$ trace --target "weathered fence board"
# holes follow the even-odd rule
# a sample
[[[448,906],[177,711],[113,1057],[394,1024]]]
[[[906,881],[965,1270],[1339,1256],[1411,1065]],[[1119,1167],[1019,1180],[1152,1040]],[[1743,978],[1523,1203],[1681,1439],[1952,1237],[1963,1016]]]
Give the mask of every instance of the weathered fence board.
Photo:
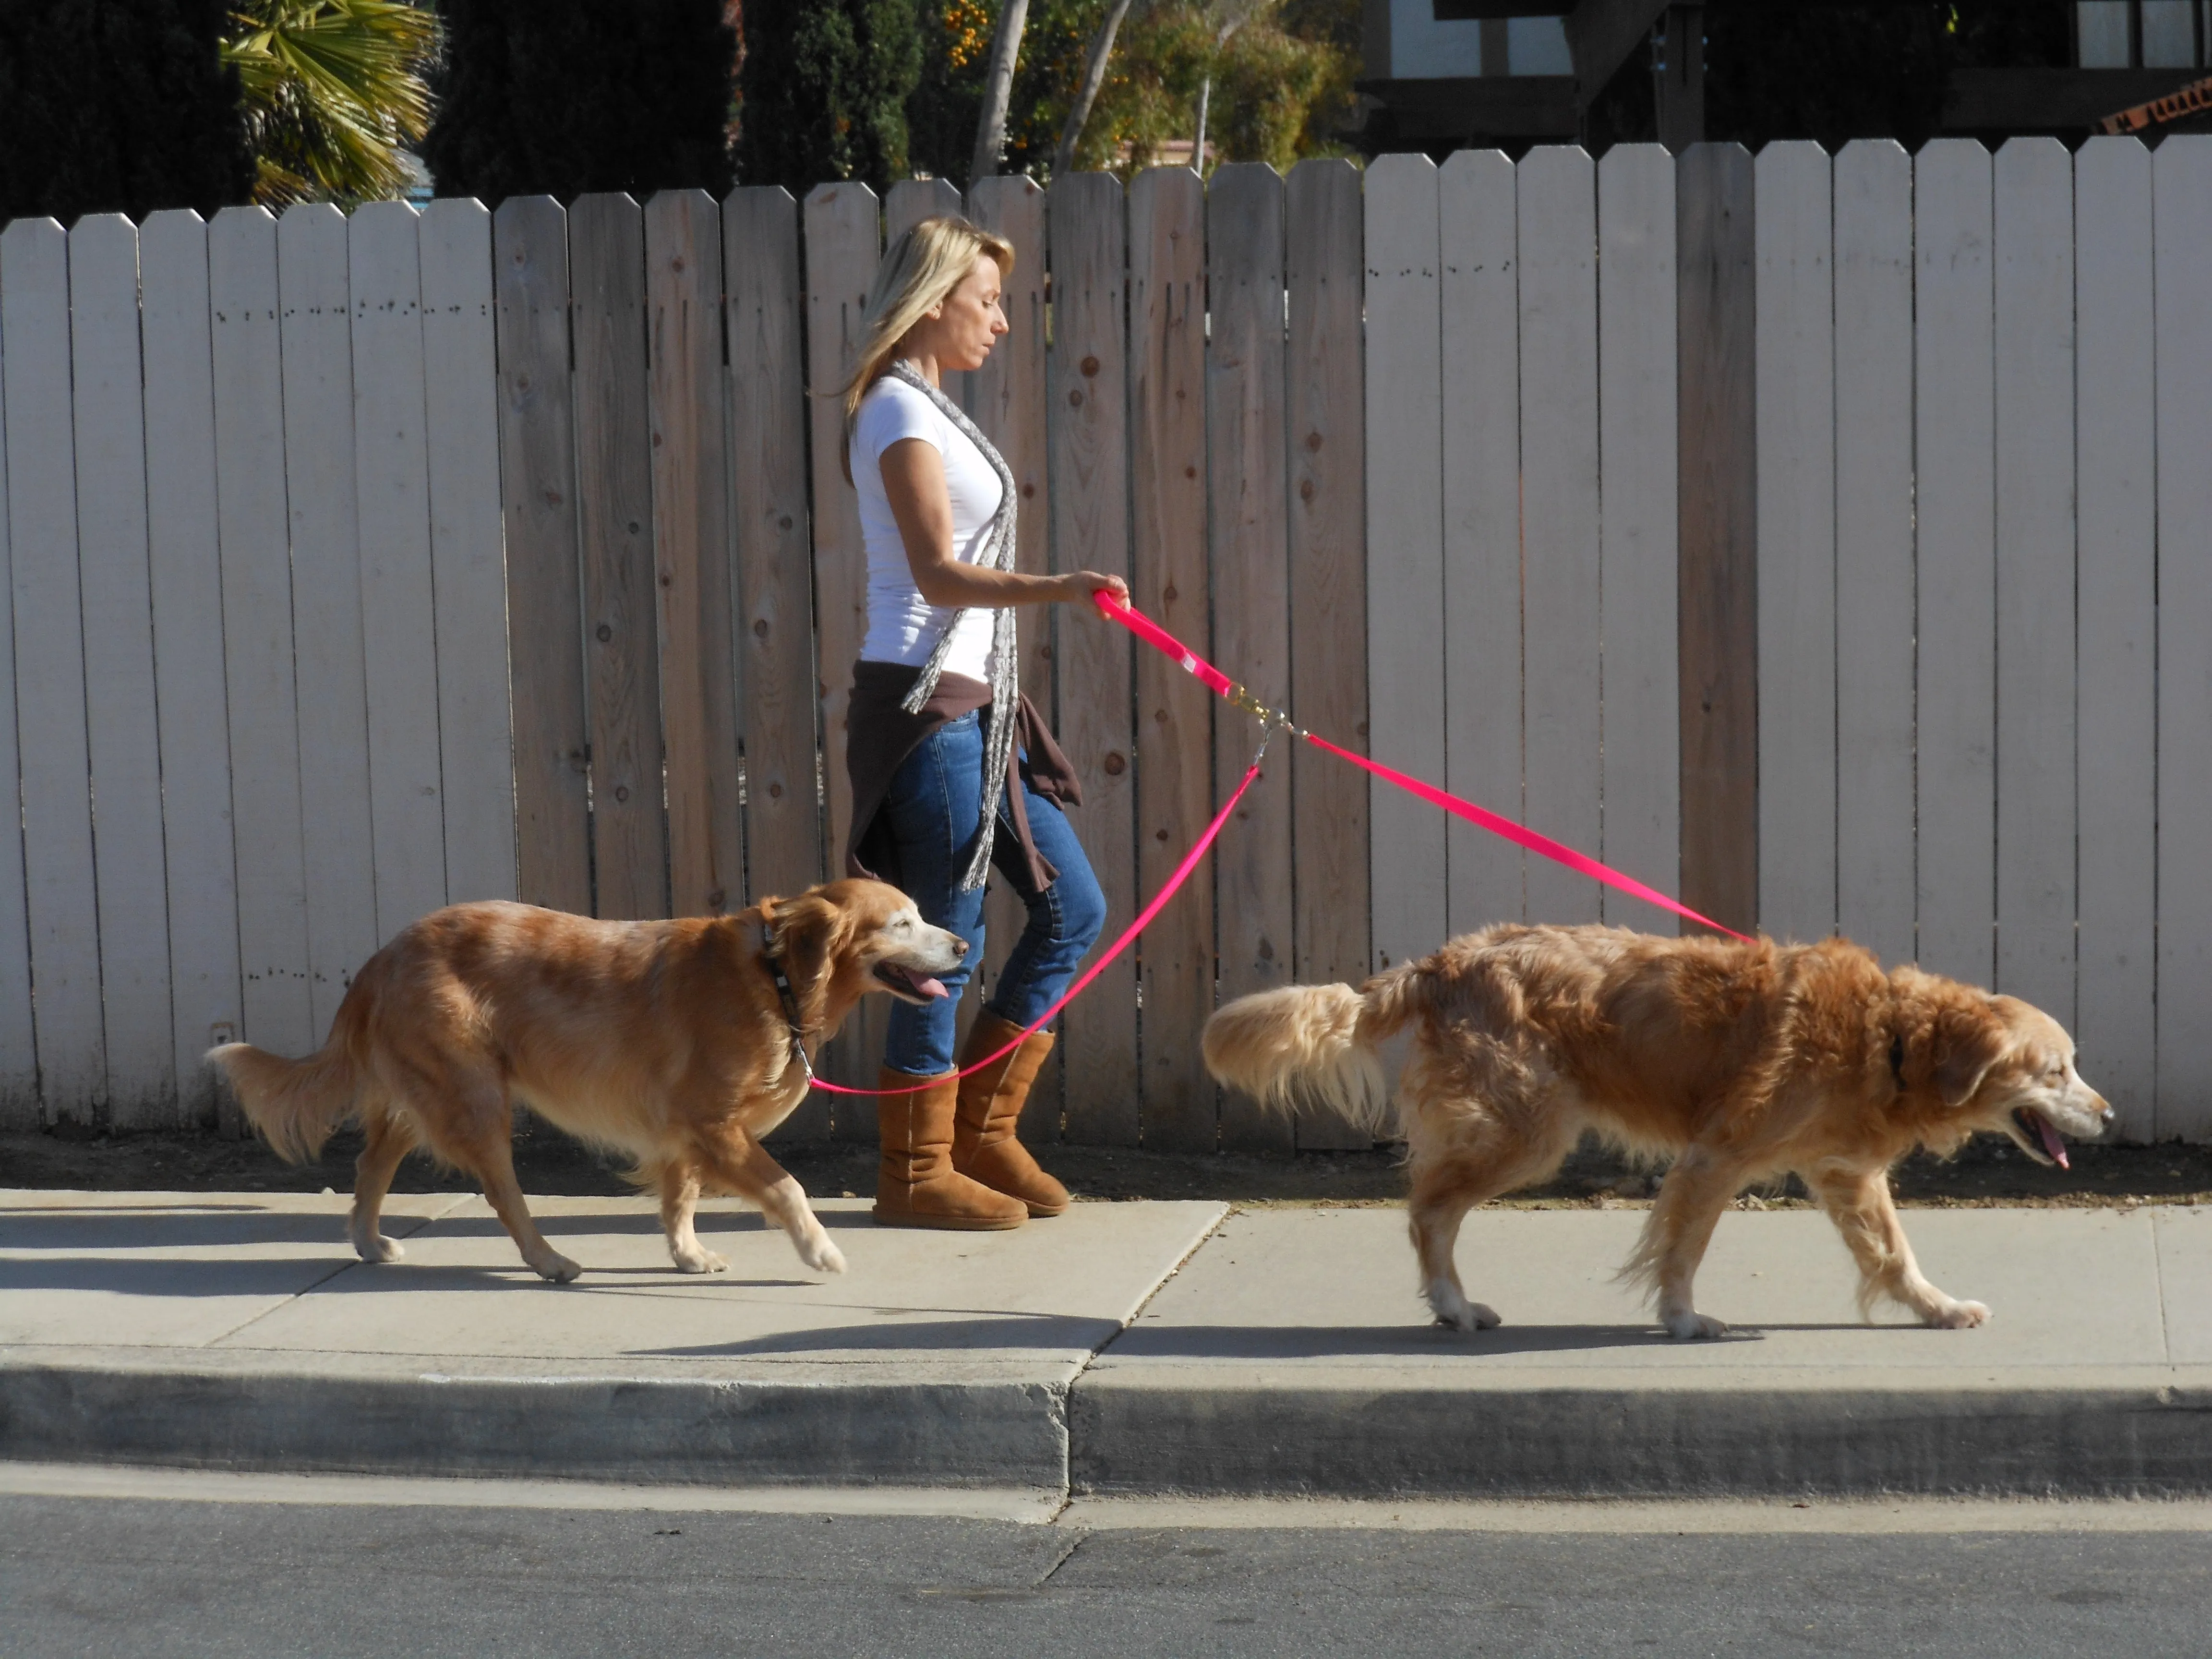
[[[2153,158],[2158,435],[2159,826],[2158,1138],[2212,1139],[2212,884],[2202,874],[2212,863],[2212,469],[2204,465],[2202,388],[2212,384],[2212,143],[2206,135],[2174,135],[2160,146]]]
[[[1915,162],[1917,477],[1918,602],[1917,850],[1918,959],[1929,969],[1987,985],[1994,974],[1995,682],[1994,321],[1991,157],[1977,141],[1937,140],[1919,151]]]
[[[1264,704],[1279,708],[1290,701],[1288,573],[1280,556],[1286,538],[1284,356],[1283,184],[1273,168],[1255,162],[1218,167],[1208,190],[1208,285],[1207,422],[1215,653]],[[1218,995],[1224,1000],[1288,983],[1293,953],[1291,826],[1288,756],[1279,756],[1247,796],[1215,852]],[[1295,1140],[1286,1116],[1259,1113],[1250,1100],[1231,1093],[1221,1106],[1222,1144],[1242,1150],[1290,1150]],[[1213,765],[1217,800],[1226,794],[1248,765],[1259,732],[1249,716],[1218,713]]]
[[[218,537],[211,318],[207,228],[196,214],[185,210],[153,214],[141,228],[139,253],[150,592],[161,763],[161,817],[172,1000],[172,1061],[178,1089],[176,1122],[188,1127],[214,1116],[214,1079],[200,1057],[222,1030],[235,1035],[243,1018],[239,966],[239,901],[231,795],[232,765],[225,682],[222,556]]]
[[[2070,1026],[2075,1022],[2075,633],[2074,203],[2071,157],[2055,139],[2012,140],[1997,153],[1993,167],[1996,578],[1996,988],[2029,1000]]]
[[[793,893],[822,879],[821,824],[816,790],[815,687],[805,474],[805,380],[800,353],[801,290],[796,204],[781,187],[749,187],[732,193],[723,210],[732,485],[743,647],[743,729],[748,793],[745,818],[750,899]]]
[[[1601,668],[1602,702],[1602,855],[1607,861],[1663,889],[1671,884],[1680,863],[1679,672],[1676,601],[1679,464],[1672,413],[1676,380],[1675,202],[1674,159],[1656,145],[1616,146],[1598,167]],[[1676,931],[1673,915],[1610,889],[1600,892],[1603,919],[1611,923],[1662,933]]]
[[[1026,177],[1004,175],[975,181],[966,206],[973,222],[1006,239],[1014,248],[1014,265],[1002,283],[1001,307],[1010,326],[982,367],[964,375],[970,416],[1006,461],[1018,491],[1017,568],[1038,575],[1050,568],[1047,392],[1047,238],[1045,192]],[[1022,689],[1042,710],[1054,708],[1056,607],[1023,607],[1015,613]],[[1027,924],[1027,912],[1004,881],[993,878],[986,898],[986,981],[994,992],[1005,962]],[[1035,1078],[1021,1127],[1024,1135],[1048,1141],[1060,1136],[1063,1058],[1055,1048]],[[977,996],[963,1012],[981,1007]]]
[[[0,880],[0,1122],[11,1130],[28,1130],[41,1121],[25,885],[21,881]],[[7,432],[7,333],[4,302],[0,302],[0,574],[6,574],[12,625],[0,629],[0,872],[22,869],[22,824],[12,605],[13,588]]]
[[[509,198],[494,215],[502,516],[507,552],[517,836],[517,890],[523,902],[574,913],[592,913],[589,803],[589,729],[584,679],[567,216],[550,197]]]
[[[516,801],[508,688],[507,575],[501,546],[499,430],[491,216],[481,204],[464,198],[431,203],[420,219],[419,242],[430,539],[434,590],[437,704],[447,896],[453,902],[517,896]]]
[[[1677,161],[1680,533],[1678,604],[1681,789],[1680,896],[1692,908],[1739,931],[1754,925],[1759,895],[1757,450],[1755,179],[1751,157],[1737,144],[1693,145]]]
[[[1449,158],[1437,175],[1439,266],[1431,304],[1441,303],[1442,604],[1421,610],[1414,635],[1372,628],[1370,669],[1378,756],[1386,731],[1379,689],[1386,673],[1406,688],[1393,719],[1444,720],[1443,775],[1449,788],[1515,820],[1523,817],[1522,578],[1518,258],[1515,167],[1502,153],[1466,151]],[[1452,934],[1525,917],[1523,854],[1516,846],[1459,819],[1445,823],[1398,791],[1377,785],[1374,793],[1377,896],[1382,890],[1381,834],[1387,820],[1431,846],[1441,828],[1449,878],[1443,908]],[[1419,886],[1405,895],[1404,938],[1386,945],[1376,906],[1376,956],[1422,954],[1423,908],[1432,932],[1436,895]],[[1397,382],[1377,377],[1370,345],[1370,526],[1381,510],[1382,480],[1374,474],[1379,405],[1397,402]],[[1425,572],[1394,609],[1402,629],[1420,598],[1434,592]],[[1374,584],[1378,550],[1370,542],[1370,617],[1389,602]],[[1433,778],[1432,759],[1405,769]],[[1431,665],[1442,660],[1440,685]]]
[[[891,184],[883,200],[884,235],[886,247],[922,219],[935,215],[962,215],[963,205],[959,189],[945,179],[902,179]]]
[[[740,188],[725,201],[723,217],[732,506],[740,608],[748,902],[793,894],[823,879],[823,827],[817,777],[818,685],[814,644],[805,428],[809,412],[800,324],[805,300],[800,276],[798,207],[786,191],[772,186]],[[794,1138],[820,1137],[829,1127],[828,1100],[817,1093],[799,1106],[782,1132]]]
[[[161,848],[161,785],[155,701],[139,324],[138,236],[135,226],[121,215],[88,215],[69,233],[70,309],[79,586],[83,609],[84,679],[110,1124],[119,1130],[167,1127],[173,1120],[175,1080],[166,889]]]
[[[639,439],[647,422],[643,213],[626,194],[580,196],[569,213],[579,537],[582,560],[595,913],[610,918],[665,915],[668,901],[657,621],[658,604],[650,458]]]
[[[301,818],[307,898],[310,1000],[317,1041],[326,1032],[355,972],[378,945],[358,517],[346,219],[334,206],[319,204],[290,208],[277,222],[277,245],[286,495],[290,538],[296,696],[316,739],[301,744]]]
[[[1590,667],[1601,659],[1596,204],[1595,164],[1578,148],[1561,147],[1533,152],[1517,168],[1522,358],[1522,507],[1526,811],[1528,823],[1572,847],[1593,854],[1602,847],[1601,687]],[[1595,922],[1601,914],[1597,884],[1547,860],[1536,860],[1525,869],[1528,916],[1542,922]]]
[[[1130,447],[1133,602],[1197,649],[1209,650],[1206,534],[1205,195],[1198,177],[1187,169],[1156,168],[1141,173],[1129,188]],[[1217,1145],[1216,1091],[1199,1057],[1199,1036],[1213,1002],[1214,957],[1212,883],[1194,879],[1152,926],[1140,945],[1144,1143],[1160,1151],[1212,1151]],[[1210,818],[1212,697],[1157,651],[1137,655],[1139,885],[1146,894],[1158,890]]]
[[[731,542],[727,520],[726,436],[724,428],[721,240],[716,203],[702,191],[658,192],[644,210],[649,368],[650,465],[668,817],[668,862],[673,912],[684,915],[715,915],[742,907],[744,859]]]
[[[1365,175],[1364,254],[1367,313],[1364,423],[1367,468],[1365,516],[1370,753],[1376,760],[1427,779],[1446,774],[1447,701],[1475,720],[1497,714],[1462,702],[1449,651],[1444,490],[1468,434],[1454,426],[1466,382],[1445,373],[1457,307],[1440,313],[1439,173],[1425,155],[1378,156]],[[1449,890],[1445,821],[1380,781],[1370,787],[1371,943],[1377,967],[1404,962],[1431,951]],[[1450,213],[1443,222],[1489,224],[1495,221]],[[1480,556],[1480,550],[1452,546],[1450,554]],[[1479,395],[1493,401],[1498,389],[1487,386]]]
[[[832,878],[842,875],[853,806],[845,760],[847,707],[854,665],[866,635],[866,559],[854,494],[842,465],[843,415],[839,395],[860,337],[865,302],[880,254],[878,200],[864,184],[818,185],[804,203],[809,404],[813,514],[813,578],[825,823],[825,871]],[[865,1003],[838,1040],[823,1050],[824,1074],[849,1086],[873,1086],[881,1051],[881,1014]],[[860,1136],[873,1121],[873,1111],[863,1103],[848,1102],[830,1110],[831,1120],[848,1121]]]
[[[67,235],[51,220],[22,219],[0,232],[0,331],[6,338],[4,397],[12,414],[7,431],[17,729],[33,737],[19,747],[26,883],[40,1079],[46,1101],[88,1102],[94,1114],[104,1113],[107,1099],[88,766],[70,382]]]
[[[1349,747],[1366,746],[1367,629],[1363,539],[1365,507],[1362,437],[1364,417],[1361,344],[1363,250],[1360,175],[1345,161],[1309,161],[1291,172],[1285,191],[1285,284],[1288,295],[1285,432],[1288,460],[1291,711],[1297,720]],[[1291,787],[1295,959],[1288,976],[1303,982],[1361,982],[1370,968],[1369,857],[1364,775],[1312,749],[1279,738]],[[1317,1114],[1296,1122],[1299,1146],[1321,1149],[1365,1146],[1370,1132]]]
[[[2157,383],[2152,281],[2152,170],[2150,153],[2130,139],[2093,137],[2075,157],[2075,462],[2078,471],[2078,764],[2074,801],[2082,844],[2078,869],[2079,950],[2075,1033],[2082,1070],[2117,1109],[2121,1137],[2147,1140],[2155,1130],[2157,872],[2157,405],[2142,389]]]
[[[281,1053],[305,1054],[320,1042],[308,988],[308,937],[291,576],[288,536],[276,222],[263,210],[246,208],[218,213],[208,229],[216,476],[231,781],[245,1039]]]
[[[366,679],[377,935],[380,944],[446,902],[447,879],[438,702],[438,661],[429,501],[429,456],[423,388],[426,368],[417,215],[404,203],[379,203],[357,210],[349,222],[360,589]]]
[[[1047,403],[1051,416],[1050,503],[1054,568],[1130,576],[1128,434],[1129,364],[1126,334],[1127,238],[1123,188],[1111,174],[1077,174],[1054,182],[1048,204],[1054,322]],[[1109,932],[1118,932],[1143,901],[1137,882],[1132,643],[1121,630],[1095,617],[1070,615],[1060,628],[1055,657],[1064,686],[1055,727],[1059,741],[1083,781],[1084,803],[1070,817],[1106,896]],[[1136,960],[1127,957],[1109,967],[1060,1018],[1066,1075],[1081,1082],[1066,1092],[1068,1138],[1093,1144],[1135,1146],[1141,1135]]]
[[[1770,144],[1755,161],[1758,540],[1760,926],[1778,937],[1812,941],[1834,929],[1838,776],[1836,769],[1835,326],[1830,161],[1819,145],[1809,143]]]
[[[1889,963],[1915,957],[1914,733],[1913,284],[1912,163],[1900,147],[1887,140],[1850,143],[1833,161],[1835,354],[1836,879],[1838,926]]]

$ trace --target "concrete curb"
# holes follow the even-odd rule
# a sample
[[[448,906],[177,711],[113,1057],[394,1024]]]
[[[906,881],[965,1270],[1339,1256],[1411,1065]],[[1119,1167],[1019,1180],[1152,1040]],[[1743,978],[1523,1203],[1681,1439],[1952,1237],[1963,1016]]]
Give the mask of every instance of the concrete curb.
[[[1111,1386],[1088,1376],[1072,1392],[1071,1490],[1085,1495],[1204,1494],[1349,1498],[1641,1498],[1915,1495],[1935,1496],[2170,1497],[2212,1493],[2212,1385],[2013,1389],[1370,1389],[1295,1387]]]
[[[33,1364],[0,1368],[0,1458],[276,1472],[338,1472],[401,1475],[496,1475],[678,1485],[836,1485],[1065,1489],[1069,1457],[1065,1388],[1040,1382],[821,1384],[598,1376],[345,1377],[301,1372],[118,1370]]]
[[[9,1461],[445,1477],[476,1476],[706,1486],[1012,1487],[1116,1497],[1610,1498],[1917,1496],[2177,1497],[2212,1495],[2212,1385],[2030,1389],[1401,1389],[1110,1382],[1093,1373],[1072,1388],[1021,1382],[818,1384],[601,1376],[343,1376],[19,1364],[0,1370],[0,1457]]]

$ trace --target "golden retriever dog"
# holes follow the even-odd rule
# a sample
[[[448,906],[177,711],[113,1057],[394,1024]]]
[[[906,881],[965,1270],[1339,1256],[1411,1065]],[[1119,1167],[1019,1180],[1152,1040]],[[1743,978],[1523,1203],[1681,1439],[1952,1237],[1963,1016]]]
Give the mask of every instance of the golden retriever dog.
[[[1678,1340],[1722,1336],[1727,1325],[1695,1310],[1692,1283],[1720,1214],[1743,1188],[1796,1172],[1835,1224],[1859,1267],[1863,1313],[1886,1294],[1934,1327],[1978,1326],[1989,1310],[1948,1296],[1921,1274],[1891,1199],[1889,1168],[1915,1146],[1948,1155],[1979,1130],[2006,1133],[2038,1163],[2066,1164],[2063,1137],[2092,1138],[2110,1125],[2112,1109],[2075,1071],[2072,1042],[2057,1022],[2029,1005],[1904,966],[1885,974],[1872,954],[1839,938],[1812,945],[1647,936],[1611,927],[1507,926],[1453,939],[1435,954],[1350,986],[1291,987],[1243,998],[1218,1010],[1205,1029],[1204,1057],[1217,1079],[1279,1109],[1321,1104],[1383,1135],[1394,1120],[1376,1045],[1409,1026],[1412,1042],[1394,1109],[1409,1149],[1411,1230],[1426,1295],[1439,1323],[1468,1331],[1498,1325],[1498,1314],[1466,1297],[1453,1259],[1456,1234],[1470,1207],[1550,1176],[1587,1128],[1638,1156],[1674,1159],[1624,1278],[1656,1292],[1661,1322]]]
[[[841,880],[722,918],[640,921],[597,921],[505,902],[453,905],[410,925],[374,956],[356,976],[319,1053],[295,1061],[240,1042],[211,1049],[253,1125],[287,1160],[307,1161],[341,1123],[357,1120],[366,1130],[348,1232],[361,1257],[374,1263],[398,1260],[402,1249],[380,1233],[380,1208],[401,1159],[417,1146],[473,1176],[532,1269],[555,1283],[575,1279],[580,1266],[553,1249],[535,1226],[514,1174],[511,1105],[518,1100],[574,1136],[633,1158],[640,1184],[657,1187],[671,1255],[684,1273],[721,1271],[726,1261],[700,1247],[692,1218],[702,1190],[736,1193],[782,1226],[808,1267],[836,1273],[846,1267],[799,1185],[759,1144],[804,1098],[810,1085],[769,959],[781,966],[809,1050],[834,1033],[863,994],[881,990],[917,1005],[947,994],[934,975],[954,969],[968,950],[957,935],[926,924],[907,896],[879,881]]]

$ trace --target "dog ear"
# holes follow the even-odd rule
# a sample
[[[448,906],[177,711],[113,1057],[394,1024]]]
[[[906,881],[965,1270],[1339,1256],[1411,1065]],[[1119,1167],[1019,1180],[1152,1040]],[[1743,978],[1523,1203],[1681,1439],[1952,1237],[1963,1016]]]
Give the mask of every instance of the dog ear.
[[[1934,1021],[1930,1039],[1931,1079],[1945,1105],[1955,1109],[1966,1103],[1976,1094],[1989,1071],[2002,1058],[2011,1046],[2013,1034],[1991,1002],[1981,998],[1970,1005],[1954,1005],[1943,1008]]]
[[[771,945],[801,996],[822,984],[837,955],[849,942],[854,925],[850,913],[816,890],[781,903],[771,912]]]

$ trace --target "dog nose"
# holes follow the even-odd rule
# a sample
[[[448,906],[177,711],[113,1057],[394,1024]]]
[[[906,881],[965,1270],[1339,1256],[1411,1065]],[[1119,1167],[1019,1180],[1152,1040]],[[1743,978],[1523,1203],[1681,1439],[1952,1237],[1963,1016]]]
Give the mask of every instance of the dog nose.
[[[953,949],[956,960],[964,959],[969,950],[969,945],[966,940],[955,937]]]

